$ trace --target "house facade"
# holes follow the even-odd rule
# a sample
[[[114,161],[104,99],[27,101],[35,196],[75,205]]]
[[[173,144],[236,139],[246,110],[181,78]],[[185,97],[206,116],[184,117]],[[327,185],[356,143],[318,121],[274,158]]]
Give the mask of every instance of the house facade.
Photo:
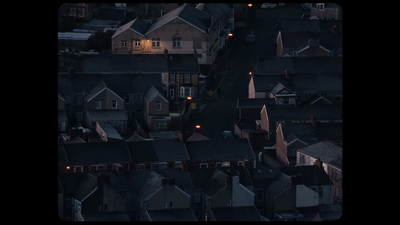
[[[144,115],[147,127],[150,131],[162,131],[166,130],[168,124],[171,120],[171,117],[169,115],[169,102],[153,85],[147,92],[144,98]]]
[[[122,134],[126,133],[127,129],[127,116],[124,107],[124,99],[123,99],[109,88],[106,85],[102,79],[97,86],[88,94],[85,97],[85,103],[84,108],[86,124],[88,124],[92,130],[96,129],[96,122],[101,123],[106,123],[112,125],[118,132]]]
[[[342,147],[329,141],[323,141],[307,146],[298,150],[297,153],[297,166],[312,165],[320,165],[325,171],[329,176],[334,185],[334,189],[333,193],[335,202],[342,203]]]
[[[316,16],[320,18],[320,19],[329,20],[337,20],[342,19],[342,12],[341,8],[338,4],[334,3],[312,3],[312,5],[310,11],[311,16]]]
[[[197,8],[190,3],[186,3],[172,10],[158,18],[154,23],[149,26],[142,22],[135,20],[129,22],[118,29],[112,38],[112,54],[124,53],[135,54],[161,54],[166,50],[172,54],[195,54],[198,59],[199,64],[212,64],[220,47],[219,36],[221,31],[229,20],[230,10],[225,8],[223,15],[215,16],[212,12],[205,10],[201,7]]]

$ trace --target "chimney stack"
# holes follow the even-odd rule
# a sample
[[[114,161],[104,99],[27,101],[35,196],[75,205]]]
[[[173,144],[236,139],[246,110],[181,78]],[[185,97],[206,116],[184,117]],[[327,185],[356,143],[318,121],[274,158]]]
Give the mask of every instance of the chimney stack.
[[[319,156],[315,162],[315,165],[319,167],[320,168],[322,168],[322,160],[321,162],[320,158]]]

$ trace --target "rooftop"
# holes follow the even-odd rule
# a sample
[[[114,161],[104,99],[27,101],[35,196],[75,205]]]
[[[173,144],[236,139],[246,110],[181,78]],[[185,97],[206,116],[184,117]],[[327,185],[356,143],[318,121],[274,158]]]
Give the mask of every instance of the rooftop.
[[[323,141],[316,143],[300,149],[298,149],[298,152],[308,155],[315,158],[320,158],[320,160],[324,163],[329,164],[339,169],[342,169],[342,147],[333,143],[329,141]]]

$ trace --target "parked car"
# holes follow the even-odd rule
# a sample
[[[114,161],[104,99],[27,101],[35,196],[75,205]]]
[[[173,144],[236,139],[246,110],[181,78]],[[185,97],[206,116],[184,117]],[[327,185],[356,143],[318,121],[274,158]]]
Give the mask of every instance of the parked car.
[[[250,44],[255,42],[255,35],[253,34],[248,34],[246,38],[246,43],[249,43]]]
[[[306,10],[310,10],[311,8],[311,3],[303,3],[301,4],[300,5],[301,9]]]
[[[276,4],[272,3],[263,3],[261,6],[261,8],[265,9],[274,8],[277,6]]]
[[[227,130],[223,131],[223,134],[222,134],[225,139],[232,139],[233,137],[232,133],[230,132],[232,131],[225,131]]]

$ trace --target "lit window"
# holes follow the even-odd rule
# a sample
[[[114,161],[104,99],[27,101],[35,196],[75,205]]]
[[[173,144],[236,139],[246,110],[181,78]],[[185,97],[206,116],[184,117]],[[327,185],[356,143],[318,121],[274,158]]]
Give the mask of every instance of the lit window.
[[[230,162],[223,162],[222,165],[222,167],[229,167],[230,166]]]

